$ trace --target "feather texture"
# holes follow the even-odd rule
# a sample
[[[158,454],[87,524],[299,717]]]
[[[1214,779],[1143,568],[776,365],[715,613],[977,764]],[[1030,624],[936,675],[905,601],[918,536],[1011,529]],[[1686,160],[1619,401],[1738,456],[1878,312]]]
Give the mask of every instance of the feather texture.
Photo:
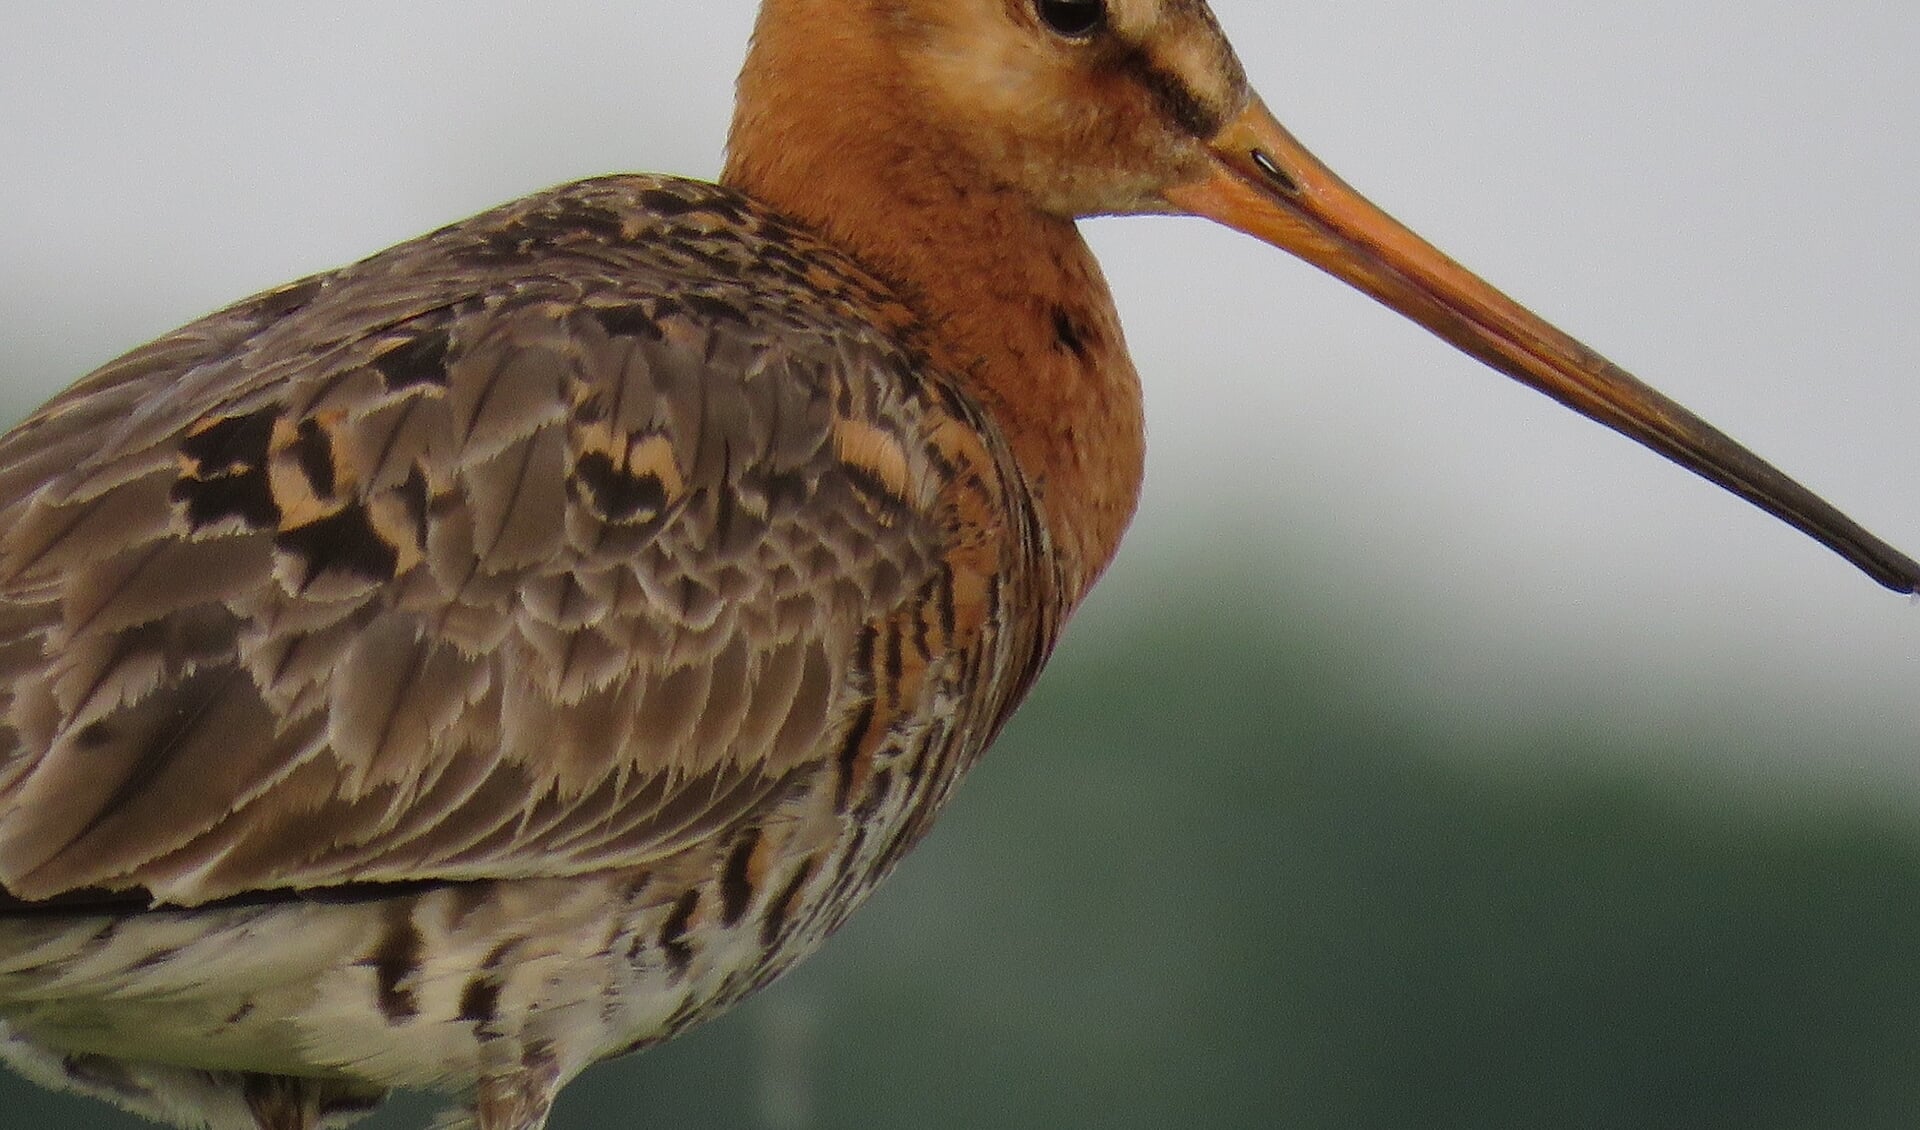
[[[414,881],[551,877],[642,866],[763,814],[795,774],[840,755],[854,774],[884,741],[936,726],[966,737],[970,761],[1025,687],[990,673],[1032,670],[1055,625],[1001,623],[1007,586],[1038,594],[1047,550],[1004,443],[983,416],[912,353],[911,318],[858,268],[725,188],[637,175],[568,185],[215,314],[102,368],[0,441],[0,884],[17,901],[130,891],[159,905],[189,906],[268,891]],[[975,701],[960,686],[1007,687]]]

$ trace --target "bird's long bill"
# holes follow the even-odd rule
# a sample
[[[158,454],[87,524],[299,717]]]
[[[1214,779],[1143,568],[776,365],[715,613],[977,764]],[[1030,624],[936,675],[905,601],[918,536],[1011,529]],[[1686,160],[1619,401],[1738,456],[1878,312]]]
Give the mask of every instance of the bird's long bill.
[[[1211,218],[1295,254],[1415,320],[1457,347],[1748,500],[1823,542],[1889,589],[1911,593],[1920,590],[1920,564],[1895,550],[1806,489],[1687,410],[1539,318],[1454,262],[1359,195],[1302,147],[1257,99],[1208,144],[1213,158],[1208,176],[1165,193],[1170,203],[1186,211]]]

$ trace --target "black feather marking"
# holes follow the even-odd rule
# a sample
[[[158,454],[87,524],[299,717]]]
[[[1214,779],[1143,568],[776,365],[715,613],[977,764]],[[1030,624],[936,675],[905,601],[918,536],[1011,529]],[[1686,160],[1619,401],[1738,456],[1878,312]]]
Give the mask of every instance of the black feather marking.
[[[611,458],[601,452],[589,452],[579,458],[575,466],[574,481],[583,493],[582,501],[602,520],[622,524],[649,520],[658,515],[667,502],[665,487],[659,477],[651,474],[636,475],[615,465]]]
[[[457,1019],[475,1023],[482,1026],[490,1024],[496,1019],[501,986],[498,980],[490,974],[481,974],[470,979],[464,987],[460,998]]]
[[[678,194],[665,189],[650,189],[638,193],[641,204],[649,211],[662,216],[675,216],[684,214],[700,207],[699,202],[686,199]]]
[[[904,513],[908,508],[906,500],[894,492],[880,476],[868,468],[858,463],[843,462],[839,468],[851,486],[881,513],[898,515]]]
[[[169,490],[170,501],[185,507],[188,523],[197,530],[234,517],[254,528],[277,526],[281,514],[265,470],[277,411],[270,407],[249,414],[215,419],[198,425],[181,441],[180,450],[191,465]]]
[[[868,833],[868,825],[861,823],[854,825],[853,833],[839,859],[838,869],[831,886],[822,900],[829,905],[845,905],[850,894],[864,873],[861,864]]]
[[[531,213],[523,219],[522,226],[530,232],[550,242],[556,242],[583,233],[605,242],[617,242],[626,238],[625,222],[619,213],[602,205],[563,197],[555,207]]]
[[[609,336],[621,336],[642,337],[659,342],[664,336],[653,316],[645,307],[638,305],[625,306],[596,308],[591,310],[591,314]]]
[[[374,367],[381,375],[390,391],[397,391],[421,385],[443,387],[448,384],[448,356],[450,348],[450,338],[447,329],[441,328],[424,332],[385,351],[373,360]]]
[[[280,533],[275,538],[276,548],[299,558],[305,565],[303,587],[309,585],[324,572],[335,571],[378,582],[388,581],[394,577],[398,562],[398,550],[380,535],[361,506],[351,504],[334,514]]]
[[[761,940],[764,947],[771,948],[779,941],[794,902],[816,866],[815,859],[810,856],[801,862],[788,882],[769,903],[762,921]]]
[[[277,410],[269,406],[245,415],[218,418],[198,425],[181,441],[181,450],[195,465],[193,474],[202,478],[224,473],[259,468],[265,464],[269,451]]]
[[[889,798],[893,787],[893,774],[890,768],[882,767],[874,772],[866,795],[855,808],[851,818],[858,824],[865,825],[870,823]]]
[[[402,502],[414,527],[417,546],[425,547],[428,536],[429,491],[425,474],[417,464],[407,478],[394,492]]]
[[[862,705],[855,717],[836,760],[837,773],[835,787],[835,811],[842,814],[847,811],[854,769],[860,752],[873,721],[875,705],[872,699],[867,699]]]
[[[749,322],[747,315],[735,305],[719,298],[693,293],[681,296],[685,306],[707,324],[732,323],[744,325]]]
[[[760,843],[761,833],[758,828],[752,828],[742,835],[729,854],[722,878],[722,922],[727,928],[737,924],[747,911],[754,891],[751,875],[751,860]]]
[[[225,474],[209,479],[183,478],[176,481],[170,491],[170,500],[185,507],[188,522],[196,531],[234,517],[252,528],[270,528],[278,525],[281,514],[264,471],[255,470],[240,474]]]
[[[361,963],[374,969],[377,986],[377,1002],[382,1014],[392,1024],[410,1020],[420,1013],[415,991],[403,983],[418,972],[424,947],[424,938],[404,910],[390,915],[387,927],[375,949]]]
[[[659,934],[659,942],[666,954],[669,966],[675,974],[684,973],[691,963],[693,956],[693,948],[685,939],[700,901],[700,892],[697,887],[685,892],[678,900]]]
[[[310,418],[301,421],[297,428],[293,451],[306,478],[316,497],[324,499],[332,498],[336,488],[336,472],[330,438],[320,427],[317,421]]]

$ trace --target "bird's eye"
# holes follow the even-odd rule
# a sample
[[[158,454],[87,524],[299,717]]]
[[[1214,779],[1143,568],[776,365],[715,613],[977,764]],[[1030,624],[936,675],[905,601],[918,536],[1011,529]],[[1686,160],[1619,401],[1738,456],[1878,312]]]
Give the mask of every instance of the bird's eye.
[[[1035,9],[1042,22],[1057,35],[1073,39],[1084,39],[1101,30],[1106,21],[1106,0],[1035,0]]]

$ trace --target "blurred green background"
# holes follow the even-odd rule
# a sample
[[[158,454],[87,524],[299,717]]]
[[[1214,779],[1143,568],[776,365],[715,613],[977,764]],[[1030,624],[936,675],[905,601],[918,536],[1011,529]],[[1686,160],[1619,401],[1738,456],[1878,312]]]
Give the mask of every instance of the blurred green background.
[[[1148,568],[1090,607],[1034,696],[929,840],[817,958],[742,1009],[662,1049],[592,1070],[563,1096],[554,1127],[823,1128],[878,1127],[1727,1127],[1823,1130],[1913,1126],[1920,1111],[1920,845],[1904,800],[1829,790],[1803,779],[1775,789],[1700,768],[1702,752],[1736,760],[1777,755],[1763,703],[1738,721],[1718,712],[1652,727],[1607,725],[1603,697],[1572,690],[1524,715],[1437,711],[1408,679],[1391,631],[1321,606],[1285,605],[1271,580],[1220,566],[1209,572]],[[0,1086],[0,1124],[10,1127],[134,1127],[89,1103],[46,1096],[8,1077]],[[1810,757],[1873,758],[1872,738],[1837,733]],[[426,1125],[426,1106],[409,1100],[367,1124],[385,1130]]]

